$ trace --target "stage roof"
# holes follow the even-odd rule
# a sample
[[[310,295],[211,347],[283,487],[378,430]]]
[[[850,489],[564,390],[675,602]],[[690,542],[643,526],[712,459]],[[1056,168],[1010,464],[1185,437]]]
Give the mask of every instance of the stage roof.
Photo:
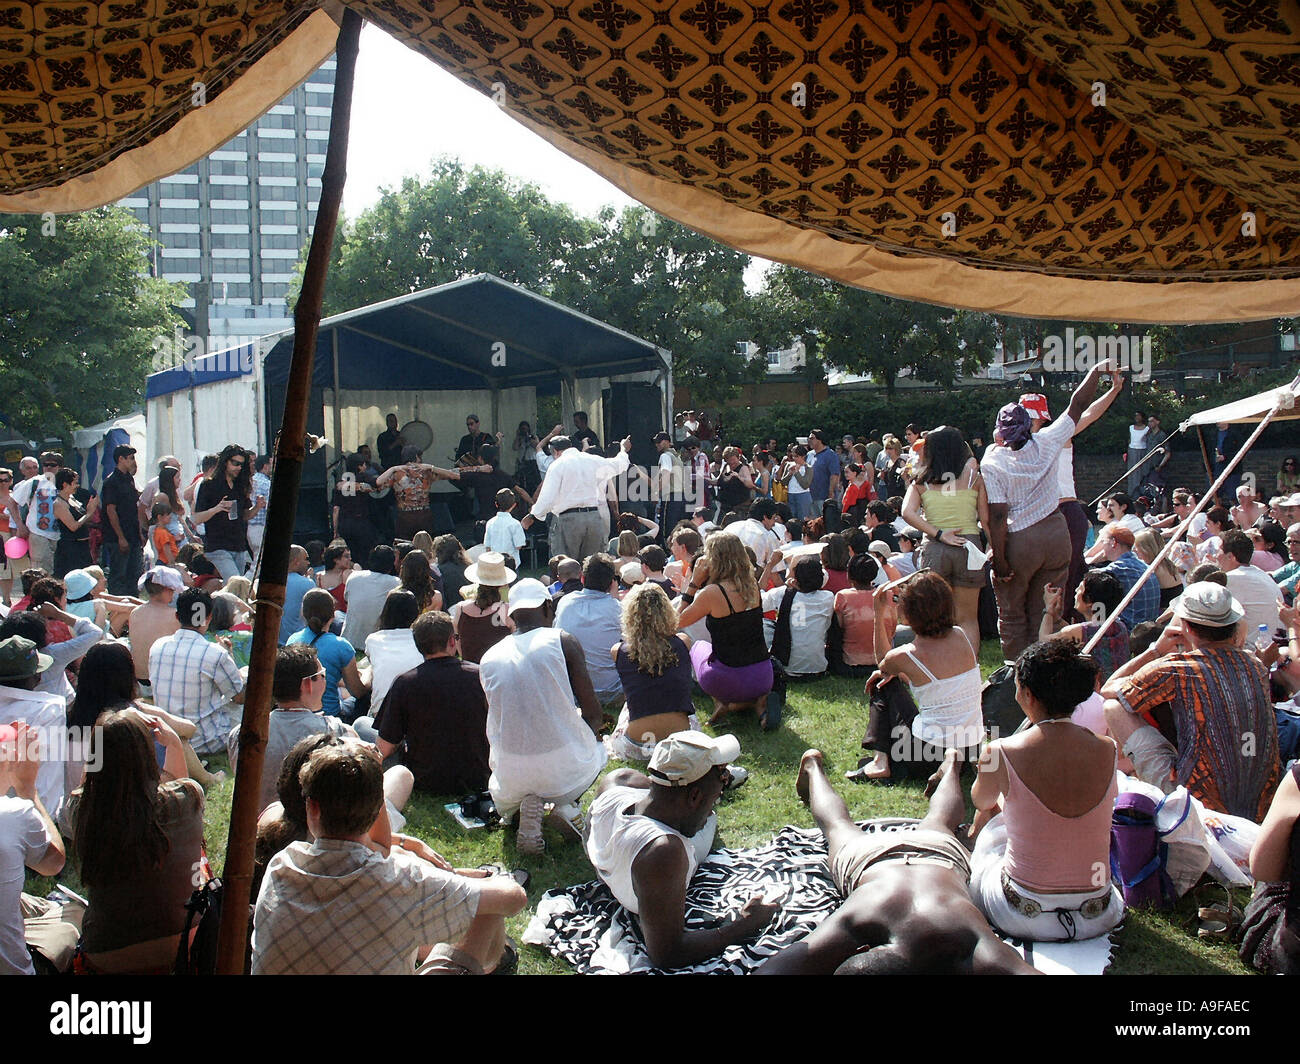
[[[672,369],[669,353],[648,342],[493,275],[478,275],[322,319],[316,346],[313,383],[321,388],[334,388],[334,350],[337,343],[340,390],[463,390],[535,386],[544,392],[557,390],[561,377],[588,378]],[[248,344],[229,355],[212,355],[197,361],[194,371],[170,370],[150,376],[146,395],[151,398],[197,384],[229,379],[250,371],[256,345]],[[292,331],[262,339],[263,373],[268,386],[286,382],[293,342]]]
[[[499,97],[508,114],[656,210],[741,249],[887,294],[1005,313],[1127,322],[1247,320],[1300,313],[1300,11],[1278,0],[860,0],[779,0],[771,5],[714,0],[353,0],[346,5],[476,88]],[[308,74],[330,49],[338,6],[299,0],[146,0],[117,4],[52,0],[0,8],[0,210],[74,210],[116,199],[218,147]],[[193,85],[205,85],[204,106],[193,106]],[[394,100],[417,123],[420,108]]]

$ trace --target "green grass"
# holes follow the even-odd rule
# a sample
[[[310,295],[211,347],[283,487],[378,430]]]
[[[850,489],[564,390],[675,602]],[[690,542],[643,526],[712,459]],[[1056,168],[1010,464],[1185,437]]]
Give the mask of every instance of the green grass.
[[[721,730],[734,731],[741,743],[741,763],[751,774],[741,790],[722,799],[717,845],[743,849],[766,842],[785,824],[814,827],[811,815],[794,794],[793,781],[800,754],[811,746],[825,752],[828,769],[856,819],[883,816],[924,816],[926,806],[921,783],[901,783],[890,787],[853,785],[842,780],[842,772],[857,765],[866,712],[861,680],[829,678],[808,684],[791,685],[784,725],[776,733],[763,733],[752,718]],[[548,852],[537,858],[517,854],[512,831],[463,831],[442,808],[451,798],[415,794],[406,809],[407,833],[419,836],[460,868],[496,862],[530,871],[529,908],[510,921],[510,933],[519,941],[538,900],[548,889],[592,880],[595,874],[580,845],[563,843],[548,827]],[[1230,943],[1206,943],[1186,926],[1197,905],[1188,895],[1172,914],[1129,912],[1110,971],[1114,974],[1249,974]],[[209,791],[206,815],[208,853],[215,869],[223,867],[233,785],[231,780]],[[536,947],[520,945],[520,972],[535,974],[571,974],[571,968]],[[981,645],[980,664],[986,675],[1002,661],[996,640]],[[54,882],[29,877],[29,892],[44,894]],[[78,890],[76,872],[71,867],[61,878]],[[211,758],[212,768],[226,767],[224,758]],[[1247,892],[1238,892],[1237,904],[1244,905]],[[704,711],[706,698],[696,704]]]

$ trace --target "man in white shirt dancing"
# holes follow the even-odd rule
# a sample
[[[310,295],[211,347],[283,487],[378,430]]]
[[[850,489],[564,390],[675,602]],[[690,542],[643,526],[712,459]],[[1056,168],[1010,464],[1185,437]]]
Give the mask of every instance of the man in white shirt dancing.
[[[522,522],[526,531],[534,521],[545,519],[550,513],[556,515],[551,534],[550,551],[552,555],[561,554],[581,560],[601,550],[608,540],[609,525],[605,500],[606,483],[613,477],[624,473],[628,470],[631,437],[624,438],[617,457],[606,458],[578,449],[569,437],[558,436],[551,439],[550,446],[556,456],[545,476],[532,509]]]

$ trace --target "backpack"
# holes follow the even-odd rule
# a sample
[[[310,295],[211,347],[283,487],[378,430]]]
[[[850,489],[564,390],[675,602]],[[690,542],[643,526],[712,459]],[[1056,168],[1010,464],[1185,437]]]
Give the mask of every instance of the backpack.
[[[1023,711],[1016,700],[1016,694],[1014,666],[1005,664],[991,673],[981,691],[982,714],[985,727],[993,737],[1003,737],[1011,735],[1023,725],[1026,719]]]
[[[213,878],[194,891],[186,904],[187,916],[180,938],[174,970],[175,975],[212,975],[216,973],[217,949],[225,886],[220,878]],[[197,918],[198,926],[191,942],[191,930]]]
[[[1110,857],[1111,874],[1123,896],[1126,907],[1172,908],[1176,898],[1172,881],[1167,871],[1168,845],[1158,835],[1156,821],[1157,805],[1148,795],[1127,791],[1116,798],[1112,818]]]

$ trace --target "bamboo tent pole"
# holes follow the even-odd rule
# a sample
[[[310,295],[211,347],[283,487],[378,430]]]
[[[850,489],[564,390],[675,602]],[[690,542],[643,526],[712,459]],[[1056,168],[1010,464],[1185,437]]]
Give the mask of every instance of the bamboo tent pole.
[[[1112,612],[1103,619],[1097,631],[1084,647],[1082,653],[1089,654],[1105,635],[1115,620],[1129,605],[1145,582],[1154,575],[1160,563],[1168,556],[1174,545],[1189,528],[1192,522],[1207,506],[1223,483],[1242,460],[1259,436],[1277,414],[1294,405],[1293,397],[1288,405],[1279,402],[1265,415],[1249,438],[1245,442],[1188,516],[1175,530],[1159,553]]]
[[[275,449],[275,464],[266,525],[255,622],[224,871],[225,892],[218,945],[217,974],[240,974],[244,971],[260,787],[271,702],[271,690],[287,577],[289,556],[306,448],[305,437],[315,350],[329,260],[346,176],[346,159],[355,70],[362,19],[354,10],[345,10],[338,38],[337,69],[329,138],[318,209],[300,296],[296,305],[294,343],[281,427]]]

